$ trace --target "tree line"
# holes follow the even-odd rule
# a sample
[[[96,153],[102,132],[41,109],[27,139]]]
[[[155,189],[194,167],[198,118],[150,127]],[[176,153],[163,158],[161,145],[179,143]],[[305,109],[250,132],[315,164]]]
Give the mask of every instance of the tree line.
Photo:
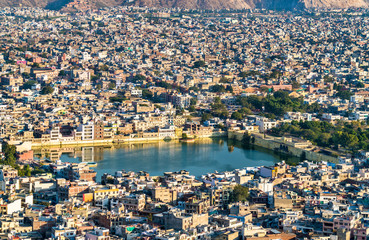
[[[323,147],[331,147],[336,150],[340,146],[346,148],[346,149],[354,152],[358,150],[369,150],[369,129],[365,122],[354,121],[348,122],[339,121],[334,125],[331,123],[323,121],[292,121],[291,124],[286,123],[270,130],[270,133],[275,136],[294,136],[306,139],[310,141],[314,144]]]
[[[288,92],[286,91],[279,90],[265,97],[253,95],[245,97],[238,97],[237,104],[241,105],[245,109],[249,109],[255,112],[263,111],[270,114],[268,117],[282,117],[285,113],[293,111],[294,112],[301,112],[318,113],[322,111],[321,107],[316,103],[310,104],[304,103],[303,97],[296,97],[290,96]]]

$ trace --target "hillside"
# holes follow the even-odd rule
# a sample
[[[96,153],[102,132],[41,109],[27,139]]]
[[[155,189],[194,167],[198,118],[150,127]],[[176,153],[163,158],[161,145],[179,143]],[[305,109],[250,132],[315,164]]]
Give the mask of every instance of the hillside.
[[[83,9],[93,9],[103,7],[111,7],[128,4],[138,6],[175,8],[198,9],[244,9],[261,8],[281,10],[289,10],[309,8],[355,8],[368,7],[369,3],[369,0],[134,0],[133,2],[128,0],[0,0],[0,7],[15,7],[19,6],[38,7],[56,10],[67,10],[67,11],[81,7]]]
[[[229,9],[260,8],[284,10],[288,10],[310,8],[355,8],[368,7],[369,0],[353,0],[136,0],[135,3],[136,6],[163,7],[174,7],[194,9]]]

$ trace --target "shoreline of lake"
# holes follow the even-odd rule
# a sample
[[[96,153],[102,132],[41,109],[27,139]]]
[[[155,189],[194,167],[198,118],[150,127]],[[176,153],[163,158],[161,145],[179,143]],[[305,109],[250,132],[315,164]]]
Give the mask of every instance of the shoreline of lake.
[[[255,146],[244,148],[240,142],[231,140],[224,138],[202,139],[192,143],[181,142],[177,141],[146,143],[135,143],[110,146],[92,146],[82,147],[82,146],[63,148],[51,148],[49,154],[56,153],[55,159],[59,159],[65,162],[96,162],[98,166],[94,168],[98,173],[98,179],[105,173],[113,174],[117,171],[123,170],[130,171],[146,171],[153,175],[162,175],[163,172],[185,170],[196,176],[216,171],[228,171],[240,168],[258,166],[269,166],[284,160],[288,163],[296,163],[300,160],[295,157],[280,155],[271,150]],[[33,154],[46,154],[46,149],[39,149]]]

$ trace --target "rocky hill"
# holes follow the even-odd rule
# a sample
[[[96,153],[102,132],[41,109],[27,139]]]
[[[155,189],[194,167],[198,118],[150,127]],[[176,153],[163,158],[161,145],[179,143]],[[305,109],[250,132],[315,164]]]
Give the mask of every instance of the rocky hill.
[[[161,7],[174,7],[194,9],[242,9],[259,8],[274,9],[283,10],[281,9],[289,10],[309,8],[357,8],[368,7],[369,0],[135,0],[135,5],[138,6]]]
[[[311,8],[354,8],[369,7],[369,0],[133,0],[133,2],[130,0],[0,0],[0,7],[15,7],[19,6],[38,7],[56,10],[69,10],[71,6],[75,8],[80,6],[85,9],[88,8],[111,7],[128,4],[137,6],[160,7],[174,7],[190,9],[244,9],[261,8],[281,10],[283,9],[288,10]]]

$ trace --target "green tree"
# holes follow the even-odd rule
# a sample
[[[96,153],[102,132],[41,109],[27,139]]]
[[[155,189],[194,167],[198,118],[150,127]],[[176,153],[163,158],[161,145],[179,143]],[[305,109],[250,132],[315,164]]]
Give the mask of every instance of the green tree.
[[[27,79],[30,78],[30,74],[28,72],[24,72],[23,71],[22,76]]]
[[[228,114],[227,107],[222,103],[220,98],[219,97],[215,97],[214,100],[213,104],[211,104],[211,111],[212,115],[222,118],[227,118],[228,116]]]
[[[54,88],[49,85],[48,85],[46,86],[45,86],[41,89],[40,94],[44,95],[51,94],[54,92]]]
[[[195,112],[196,110],[194,105],[190,105],[188,109],[190,112]]]
[[[246,78],[248,76],[247,72],[240,72],[238,76],[242,78]]]
[[[61,70],[58,75],[61,76],[66,76],[66,74],[65,70]]]
[[[39,63],[36,63],[36,62],[32,64],[32,67],[35,68],[39,68],[40,67]]]
[[[336,95],[338,97],[345,100],[349,100],[350,98],[353,94],[350,90],[339,90]]]
[[[201,89],[197,88],[199,87],[193,86],[188,89],[191,90],[197,92]]]
[[[197,103],[197,99],[195,98],[191,98],[190,101],[190,105],[191,105],[195,106]]]
[[[31,167],[30,169],[29,165],[25,165],[25,167],[24,165],[22,169],[20,166],[16,166],[16,169],[18,169],[18,174],[20,177],[24,177],[25,176],[30,177],[31,175]]]
[[[222,85],[217,85],[219,84],[212,86],[211,85],[210,90],[211,92],[222,93],[226,92],[226,88]]]
[[[197,68],[204,67],[205,66],[205,62],[203,60],[199,60],[199,61],[194,62],[193,68]]]
[[[241,113],[236,111],[237,112],[233,112],[231,116],[232,119],[238,120],[242,120],[243,118],[242,114]]]
[[[114,90],[116,87],[116,83],[114,82],[110,82],[108,85],[108,89],[110,90]]]
[[[132,82],[135,83],[146,80],[146,77],[144,75],[140,74],[137,74],[133,77]]]
[[[242,114],[244,115],[248,115],[253,113],[252,112],[249,108],[243,107],[238,111]]]
[[[292,88],[295,89],[299,89],[301,87],[300,83],[299,83],[295,80],[293,81],[292,82]]]
[[[152,92],[147,89],[143,89],[142,92],[142,97],[146,99],[150,99],[149,100],[153,98],[153,96]]]
[[[126,100],[127,100],[123,95],[119,95],[117,96],[111,97],[109,98],[110,102],[120,102],[120,103]]]
[[[249,196],[249,190],[248,188],[238,184],[235,187],[231,193],[229,197],[229,201],[232,203],[237,202],[244,202],[248,200]]]
[[[7,143],[6,142],[3,146],[3,150],[4,156],[5,156],[3,160],[1,160],[1,164],[9,165],[15,167],[16,163],[16,147],[14,145],[10,145]]]
[[[33,85],[34,86],[37,82],[33,80],[30,80],[26,82],[23,84],[23,89],[31,89]]]
[[[362,82],[358,82],[356,85],[357,88],[364,88],[365,86],[366,85]]]
[[[209,120],[214,117],[209,113],[203,113],[202,116],[202,120],[201,118],[202,122],[204,122]]]
[[[109,69],[109,67],[105,64],[104,64],[100,66],[100,71],[108,71]]]

